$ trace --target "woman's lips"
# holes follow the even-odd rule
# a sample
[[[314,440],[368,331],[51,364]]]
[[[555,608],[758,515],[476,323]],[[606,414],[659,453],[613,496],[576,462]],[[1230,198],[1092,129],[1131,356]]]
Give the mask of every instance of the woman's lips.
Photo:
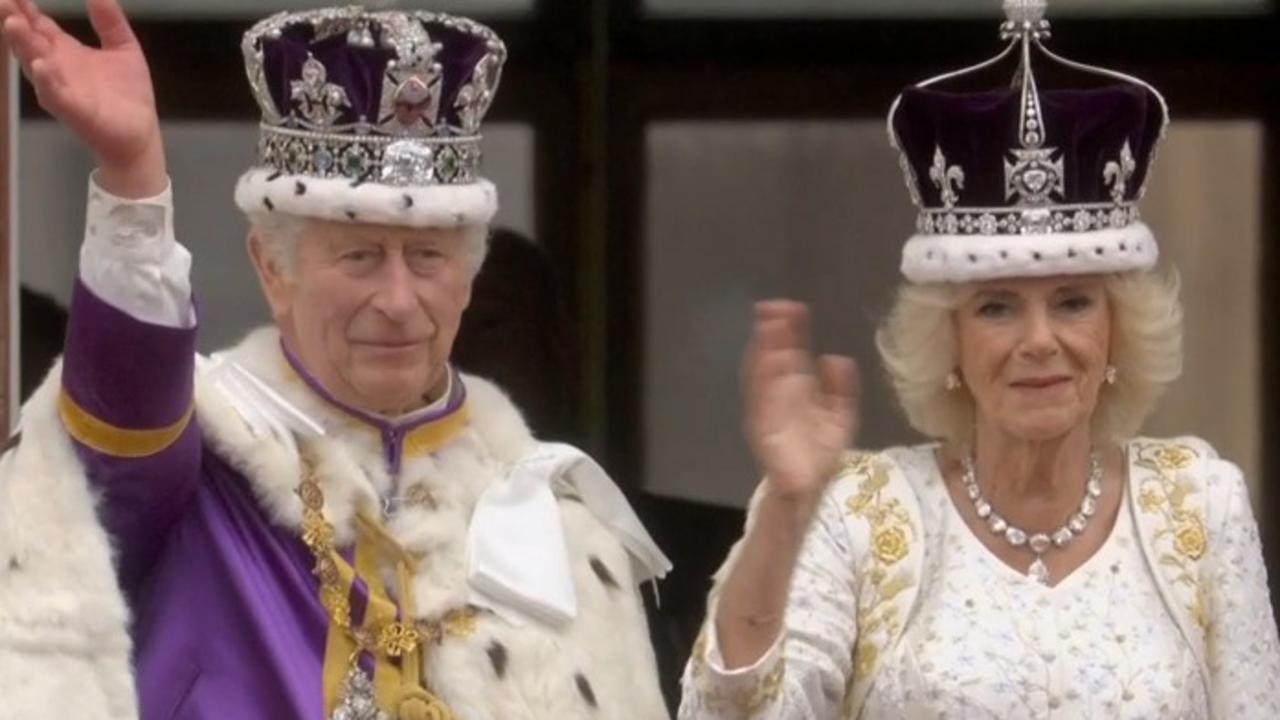
[[[1029,389],[1042,389],[1056,386],[1070,381],[1070,376],[1048,376],[1044,377],[1028,378],[1015,381],[1010,384],[1015,387]]]

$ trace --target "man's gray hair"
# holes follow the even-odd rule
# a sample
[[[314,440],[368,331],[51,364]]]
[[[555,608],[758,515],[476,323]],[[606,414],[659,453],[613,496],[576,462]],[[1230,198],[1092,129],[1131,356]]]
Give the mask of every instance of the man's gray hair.
[[[298,253],[298,242],[302,237],[310,219],[302,216],[276,212],[252,212],[247,214],[250,227],[256,234],[269,262],[273,262],[287,275],[291,275],[296,269]],[[468,225],[463,228],[465,235],[467,262],[472,278],[479,272],[488,250],[489,225]]]

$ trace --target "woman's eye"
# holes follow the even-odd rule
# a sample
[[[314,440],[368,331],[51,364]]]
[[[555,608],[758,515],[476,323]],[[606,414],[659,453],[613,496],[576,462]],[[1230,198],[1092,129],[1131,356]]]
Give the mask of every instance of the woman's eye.
[[[1077,296],[1069,296],[1061,301],[1060,306],[1066,310],[1074,312],[1085,310],[1093,305],[1093,299],[1082,294]]]

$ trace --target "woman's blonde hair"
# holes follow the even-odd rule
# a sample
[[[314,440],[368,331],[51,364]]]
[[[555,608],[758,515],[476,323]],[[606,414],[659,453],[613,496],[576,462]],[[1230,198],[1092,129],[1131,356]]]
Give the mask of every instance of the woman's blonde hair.
[[[1092,436],[1099,441],[1122,441],[1136,434],[1166,386],[1180,375],[1182,367],[1182,309],[1179,299],[1180,280],[1176,272],[1141,271],[1108,275],[1103,283],[1111,312],[1112,328],[1110,364],[1117,368],[1116,382],[1103,385],[1091,422]],[[966,389],[948,390],[947,377],[958,365],[958,346],[953,318],[954,311],[973,293],[973,284],[903,284],[894,305],[875,337],[878,348],[909,424],[929,437],[964,442],[970,439],[975,413],[974,399]]]

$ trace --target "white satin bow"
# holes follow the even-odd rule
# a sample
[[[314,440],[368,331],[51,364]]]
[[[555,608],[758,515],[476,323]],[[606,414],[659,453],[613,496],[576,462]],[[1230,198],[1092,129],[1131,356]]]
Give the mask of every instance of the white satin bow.
[[[554,480],[564,477],[596,518],[612,531],[631,556],[636,579],[641,583],[666,576],[672,565],[651,538],[618,487],[592,458],[568,444],[539,443],[513,467],[507,478],[491,485],[479,498],[468,531],[469,582],[474,602],[518,622],[519,614],[556,625],[569,622],[577,615],[577,602],[559,507],[553,492]]]

